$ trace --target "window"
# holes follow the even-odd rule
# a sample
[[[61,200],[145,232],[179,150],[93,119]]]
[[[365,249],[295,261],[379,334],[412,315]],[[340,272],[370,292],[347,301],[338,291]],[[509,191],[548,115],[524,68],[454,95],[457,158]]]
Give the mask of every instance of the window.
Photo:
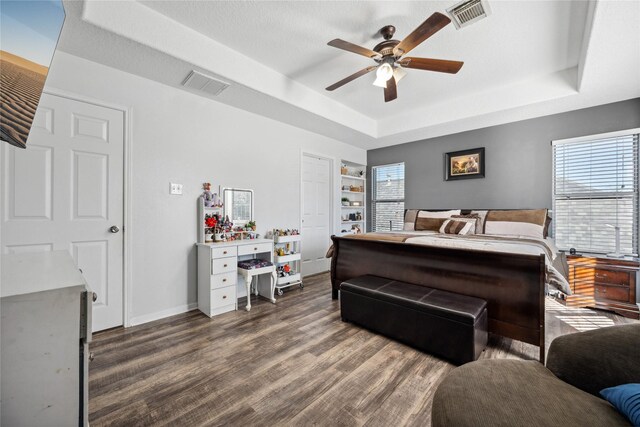
[[[402,230],[404,219],[404,163],[398,163],[389,165],[376,166],[372,168],[372,180],[373,184],[372,199],[372,231],[383,231]]]
[[[638,134],[639,128],[635,130],[562,141],[553,141],[553,220],[556,243],[559,248],[566,250],[572,247],[579,251],[603,254],[615,252],[616,226],[620,231],[620,248],[622,254],[633,255],[638,254],[638,187],[639,173]]]

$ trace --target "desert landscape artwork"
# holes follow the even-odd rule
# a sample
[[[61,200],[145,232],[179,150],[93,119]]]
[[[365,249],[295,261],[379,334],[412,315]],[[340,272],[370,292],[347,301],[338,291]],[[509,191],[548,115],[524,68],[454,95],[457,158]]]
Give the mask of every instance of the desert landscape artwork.
[[[61,0],[49,1],[32,1],[28,0],[12,1],[2,0],[0,13],[0,140],[25,149],[27,140],[41,95],[64,20],[64,10]]]

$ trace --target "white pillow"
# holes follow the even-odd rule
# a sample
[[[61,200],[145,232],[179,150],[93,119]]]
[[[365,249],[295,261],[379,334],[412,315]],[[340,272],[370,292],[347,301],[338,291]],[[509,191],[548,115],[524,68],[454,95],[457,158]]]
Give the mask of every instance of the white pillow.
[[[418,213],[418,218],[449,218],[453,215],[460,215],[461,211],[461,210],[457,209],[459,210],[439,211],[432,211],[420,210]]]
[[[472,218],[448,218],[442,225],[439,232],[443,234],[452,234],[465,235],[474,234],[475,230],[476,223],[476,219]],[[463,223],[465,224],[462,227],[459,225]]]

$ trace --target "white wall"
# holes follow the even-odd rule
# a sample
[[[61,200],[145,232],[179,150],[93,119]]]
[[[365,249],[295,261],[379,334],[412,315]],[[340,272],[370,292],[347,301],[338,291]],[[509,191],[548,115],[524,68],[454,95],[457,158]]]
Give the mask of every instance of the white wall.
[[[54,93],[58,91],[128,108],[131,114],[132,180],[132,280],[129,284],[129,320],[132,325],[186,310],[196,302],[196,256],[194,244],[197,238],[196,202],[203,182],[211,182],[216,189],[218,185],[253,189],[255,193],[255,216],[260,234],[274,227],[300,228],[300,176],[301,152],[307,151],[335,158],[334,188],[338,186],[340,158],[366,164],[366,151],[313,133],[221,104],[205,98],[126,73],[58,51],[55,56],[45,90]],[[183,196],[169,196],[169,181],[184,184]],[[334,229],[338,227],[340,194],[335,192]]]

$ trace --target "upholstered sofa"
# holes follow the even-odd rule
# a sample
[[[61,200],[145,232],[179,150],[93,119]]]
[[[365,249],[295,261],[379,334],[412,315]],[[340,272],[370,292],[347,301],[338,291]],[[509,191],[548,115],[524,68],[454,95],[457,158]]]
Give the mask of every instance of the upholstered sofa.
[[[432,410],[432,423],[434,427],[533,426],[630,426],[630,422],[611,405],[598,394],[602,389],[628,383],[640,383],[640,323],[605,328],[562,336],[552,342],[548,354],[546,367],[536,361],[501,359],[482,360],[466,364],[453,370],[443,381],[435,392]]]

